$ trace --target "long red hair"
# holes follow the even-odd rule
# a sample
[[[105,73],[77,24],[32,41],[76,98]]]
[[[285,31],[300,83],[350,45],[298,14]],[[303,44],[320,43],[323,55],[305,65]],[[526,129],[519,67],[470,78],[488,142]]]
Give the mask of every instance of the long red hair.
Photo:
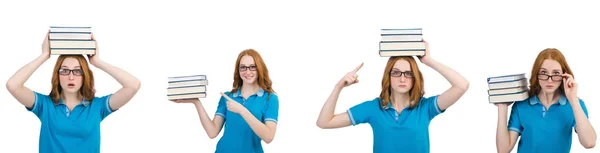
[[[410,100],[415,102],[410,104],[411,109],[418,105],[421,98],[425,93],[423,89],[424,87],[424,81],[422,73],[419,69],[415,59],[411,56],[394,56],[389,58],[384,71],[382,82],[382,89],[379,97],[381,101],[382,108],[387,108],[389,104],[388,104],[391,99],[392,88],[391,87],[391,76],[390,74],[392,70],[395,63],[400,60],[405,60],[410,64],[411,70],[413,73],[413,78],[411,79],[413,82],[413,86],[409,92]]]
[[[239,68],[241,59],[244,56],[249,56],[253,57],[255,65],[256,65],[257,69],[257,75],[258,73],[257,79],[258,85],[265,91],[269,93],[274,93],[274,90],[272,88],[272,82],[269,76],[268,70],[267,67],[259,53],[253,49],[246,49],[239,54],[237,59],[236,62],[235,66],[233,80],[234,78],[233,86],[233,90],[232,88],[231,93],[234,93],[238,91],[241,87],[243,83],[243,81],[240,76]]]
[[[89,67],[86,59],[81,55],[62,55],[58,57],[56,64],[55,64],[51,82],[52,83],[52,87],[51,91],[49,95],[54,103],[58,104],[61,97],[60,95],[63,89],[60,85],[59,75],[58,72],[61,67],[64,60],[68,58],[72,58],[76,59],[79,63],[83,73],[82,87],[78,90],[80,95],[82,96],[84,100],[87,100],[91,102],[95,95],[94,80],[93,74]]]
[[[541,91],[541,87],[540,85],[537,77],[544,61],[544,60],[548,59],[557,61],[561,66],[563,73],[567,73],[573,76],[573,78],[575,77],[567,62],[565,57],[564,56],[558,49],[552,48],[547,48],[540,52],[537,57],[533,65],[529,85],[530,83],[530,89],[527,93],[531,96],[536,95]],[[564,91],[564,88],[562,82],[559,87],[560,92]]]

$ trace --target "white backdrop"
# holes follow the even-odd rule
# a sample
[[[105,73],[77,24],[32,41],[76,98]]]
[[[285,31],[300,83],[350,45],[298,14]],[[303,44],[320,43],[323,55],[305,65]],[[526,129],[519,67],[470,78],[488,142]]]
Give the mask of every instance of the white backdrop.
[[[484,3],[476,1],[402,2],[371,2],[367,3],[307,1],[301,3],[281,2],[173,2],[165,3],[141,2],[87,2],[71,1],[49,2],[8,2],[0,3],[0,60],[2,67],[0,78],[4,82],[17,70],[40,54],[40,45],[49,25],[91,25],[99,44],[102,59],[131,73],[142,81],[142,88],[130,102],[102,122],[102,153],[159,151],[157,152],[213,152],[220,136],[210,140],[202,128],[193,104],[176,104],[166,100],[166,78],[170,76],[201,74],[208,75],[208,98],[202,99],[210,117],[214,114],[221,91],[230,91],[235,60],[239,52],[251,47],[260,52],[269,68],[275,90],[280,96],[279,125],[273,143],[263,145],[266,152],[372,152],[372,133],[369,124],[333,130],[321,130],[315,124],[321,107],[339,79],[362,62],[366,63],[358,73],[361,82],[343,90],[337,105],[336,113],[342,112],[352,106],[379,95],[381,78],[387,59],[378,56],[379,28],[420,27],[424,29],[424,37],[430,44],[432,57],[458,71],[470,81],[470,89],[458,102],[432,121],[430,128],[431,152],[495,152],[495,134],[498,108],[488,103],[486,78],[490,76],[517,73],[529,73],[536,55],[545,48],[556,47],[564,53],[580,86],[578,95],[585,100],[592,124],[600,132],[599,98],[593,95],[598,86],[595,56],[599,50],[596,44],[600,25],[595,19],[600,12],[595,5],[578,3],[518,2]],[[28,112],[4,88],[0,88],[0,152],[37,152],[40,123],[33,113]],[[56,59],[55,55],[39,68],[25,85],[31,89],[44,93],[50,92],[51,71]],[[437,95],[451,86],[441,75],[420,63],[425,79],[426,96]],[[115,92],[121,86],[106,73],[94,68],[98,96]],[[589,150],[584,149],[573,135],[572,152],[599,152],[599,147]]]

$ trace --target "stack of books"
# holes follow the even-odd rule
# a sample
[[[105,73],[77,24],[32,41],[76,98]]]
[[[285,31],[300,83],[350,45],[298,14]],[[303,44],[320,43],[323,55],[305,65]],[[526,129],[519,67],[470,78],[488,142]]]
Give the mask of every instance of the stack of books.
[[[381,57],[400,56],[421,56],[425,55],[426,48],[425,43],[422,38],[422,28],[409,28],[407,29],[381,29],[381,40],[379,43],[379,54]]]
[[[489,87],[488,93],[489,97],[489,103],[495,103],[512,102],[525,100],[529,97],[528,93],[528,81],[524,73],[516,74],[500,76],[496,76],[487,78],[487,80]]]
[[[185,76],[169,77],[168,80],[167,96],[169,100],[181,99],[200,98],[206,98],[206,86],[208,85],[208,81],[206,75],[193,75],[191,76]]]
[[[50,26],[49,38],[50,48],[50,52],[52,55],[75,54],[75,55],[84,54],[90,55],[94,54],[96,49],[95,42],[91,37],[92,33],[91,27],[86,27],[64,26]]]

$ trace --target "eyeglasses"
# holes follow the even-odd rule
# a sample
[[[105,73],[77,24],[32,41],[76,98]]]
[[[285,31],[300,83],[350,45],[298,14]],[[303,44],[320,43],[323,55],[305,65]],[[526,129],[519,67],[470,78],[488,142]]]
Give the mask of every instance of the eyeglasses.
[[[66,76],[71,74],[72,73],[74,74],[72,75],[79,76],[83,75],[83,70],[81,69],[72,69],[74,70],[68,69],[59,69],[58,74],[59,72],[59,76],[60,75]]]
[[[391,71],[390,74],[391,76],[396,77],[401,77],[403,74],[405,78],[413,78],[414,74],[413,76],[413,72],[409,71],[401,72],[403,71]]]
[[[563,77],[562,75],[552,75],[542,74],[538,74],[538,79],[543,80],[547,80],[551,78],[552,78],[553,81],[562,81]]]
[[[245,71],[249,69],[251,71],[256,71],[257,70],[257,66],[253,65],[251,66],[240,66],[239,69],[241,71]]]

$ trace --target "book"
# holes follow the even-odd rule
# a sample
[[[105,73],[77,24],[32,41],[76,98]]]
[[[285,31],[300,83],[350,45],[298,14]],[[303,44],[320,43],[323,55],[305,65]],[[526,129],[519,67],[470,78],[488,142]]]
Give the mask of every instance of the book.
[[[167,92],[169,95],[176,94],[180,94],[197,93],[205,93],[206,91],[206,86],[202,85],[198,85],[200,86],[191,86],[173,87],[169,87]]]
[[[500,76],[488,77],[487,81],[489,82],[487,83],[495,83],[500,82],[513,81],[517,80],[524,79],[526,78],[525,73],[519,73],[521,74],[516,74],[506,75]]]
[[[528,85],[527,79],[521,79],[512,81],[499,82],[489,83],[489,89],[501,89],[517,87],[526,86]]]
[[[489,102],[492,103],[498,103],[509,102],[522,101],[528,98],[529,96],[526,90],[522,92],[510,94],[494,95],[489,96]]]
[[[208,81],[206,75],[189,75],[185,76],[181,76],[169,77],[167,78],[168,82],[167,92],[167,96],[169,100],[179,99],[200,98],[205,98],[206,96]]]
[[[501,89],[492,89],[488,90],[488,95],[492,96],[495,95],[511,94],[515,93],[519,93],[524,91],[528,91],[528,87],[526,86],[522,86],[520,87],[507,88]]]
[[[381,41],[384,42],[400,42],[409,41],[407,42],[423,41],[422,36],[421,34],[382,34],[381,37]]]
[[[168,78],[169,82],[187,81],[190,80],[207,80],[206,75],[191,75],[189,76],[184,76],[170,77]]]
[[[529,98],[528,91],[529,91],[528,86],[528,82],[526,77],[524,73],[518,73],[520,74],[515,74],[496,76],[488,77],[487,80],[489,88],[488,93],[489,99],[489,103],[498,103],[511,102],[522,101]]]
[[[422,34],[422,28],[399,28],[397,29],[381,29],[381,33],[382,35],[389,34]]]
[[[49,35],[49,39],[50,41],[55,40],[91,40],[91,32],[50,32]]]
[[[404,28],[402,29],[381,29],[381,39],[379,43],[379,54],[381,57],[402,56],[421,56],[425,55],[426,47],[425,43],[422,38],[422,28]]]
[[[92,27],[88,26],[50,26],[50,29],[49,29],[51,33],[54,32],[67,32],[65,33],[72,32],[92,32]]]
[[[184,81],[176,81],[168,82],[168,86],[171,87],[176,87],[193,86],[208,85],[208,80],[186,80]]]
[[[81,26],[50,26],[49,38],[50,54],[53,55],[74,54],[79,55],[83,54],[86,55],[91,55],[95,54],[96,47],[95,40],[91,39],[92,32],[91,27]]]
[[[167,95],[168,99],[170,100],[183,99],[200,98],[204,98],[206,97],[206,93],[188,93],[184,94],[175,94]]]
[[[399,50],[395,51],[393,50],[389,50],[387,51],[380,51],[379,54],[382,57],[400,56],[421,56],[425,55],[425,50]]]

